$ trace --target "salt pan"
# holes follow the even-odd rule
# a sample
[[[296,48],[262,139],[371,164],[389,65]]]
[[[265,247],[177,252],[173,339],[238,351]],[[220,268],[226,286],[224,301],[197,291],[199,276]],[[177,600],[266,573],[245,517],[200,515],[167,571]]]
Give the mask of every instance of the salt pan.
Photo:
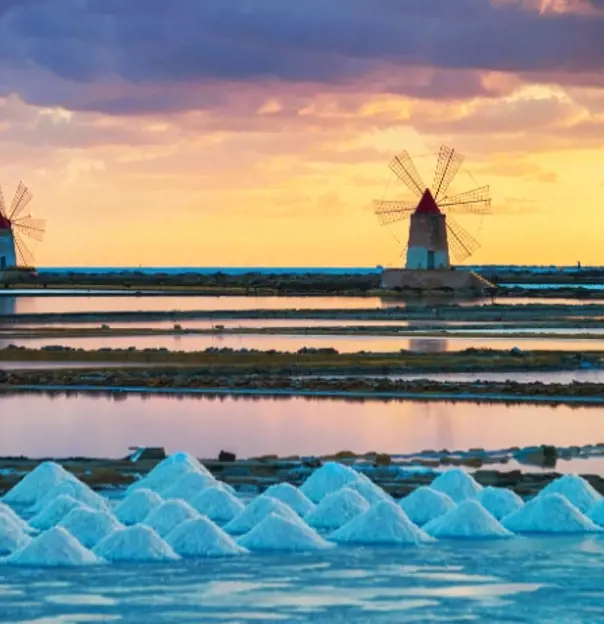
[[[89,550],[85,548],[71,535],[64,528],[54,527],[31,540],[27,545],[13,553],[6,561],[9,564],[42,567],[60,567],[89,565],[102,563],[102,560]]]
[[[298,488],[289,483],[279,483],[271,486],[263,493],[283,502],[290,506],[299,516],[303,517],[315,509],[315,505]]]
[[[477,500],[469,499],[462,502],[457,506],[445,514],[426,524],[423,529],[429,534],[438,538],[465,538],[484,539],[509,538],[514,535],[499,523]]]
[[[163,503],[163,499],[156,493],[148,489],[142,488],[131,493],[115,507],[114,512],[118,520],[125,525],[132,525],[141,522],[150,514],[152,510],[159,506]]]
[[[239,544],[248,549],[256,551],[303,552],[317,551],[333,547],[334,546],[321,537],[317,532],[307,525],[299,518],[293,521],[271,512],[249,532],[238,540]]]
[[[31,513],[37,513],[43,509],[51,502],[62,495],[68,495],[83,504],[92,509],[107,510],[108,508],[107,500],[92,490],[88,485],[74,477],[71,479],[63,481],[48,491],[31,509]]]
[[[487,510],[499,521],[511,513],[521,508],[524,504],[522,498],[512,491],[505,488],[501,488],[486,486],[479,494],[477,499],[483,506]]]
[[[76,478],[55,462],[43,462],[32,471],[25,476],[4,496],[3,500],[7,503],[25,505],[33,505],[41,498],[46,495],[48,491],[63,481]]]
[[[244,510],[245,505],[237,498],[222,488],[218,487],[209,487],[191,501],[191,506],[201,514],[206,516],[214,522],[224,523],[228,522]]]
[[[217,481],[213,477],[201,472],[190,472],[179,477],[176,482],[172,483],[167,487],[163,487],[157,490],[165,500],[174,499],[181,499],[190,502],[200,493],[209,487],[213,486],[217,486]]]
[[[357,492],[347,487],[346,487],[325,497],[314,510],[305,517],[306,522],[311,526],[318,529],[329,530],[334,530],[339,528],[358,515],[368,510],[370,506],[364,498]]]
[[[102,539],[111,532],[117,529],[124,528],[110,512],[85,508],[75,508],[57,525],[65,529],[81,542],[81,544],[87,548],[92,548]]]
[[[400,545],[419,544],[423,542],[430,542],[434,540],[422,530],[411,522],[403,510],[392,501],[383,501],[374,505],[366,511],[353,519],[333,533],[327,538],[335,542],[366,545]]]
[[[342,464],[335,462],[328,462],[318,469],[305,480],[300,489],[312,502],[319,503],[326,496],[340,489],[349,483],[359,480],[359,474],[352,469]]]
[[[169,500],[152,510],[148,516],[142,522],[156,531],[162,538],[178,525],[186,520],[199,517],[198,512],[187,503],[181,500]]]
[[[115,530],[100,541],[94,549],[94,553],[108,561],[115,562],[165,562],[179,559],[179,557],[167,543],[150,527],[142,525],[137,525],[121,529]]]
[[[207,517],[201,517],[187,520],[176,527],[166,536],[166,541],[178,555],[185,557],[215,557],[232,556],[246,554],[247,550],[239,545],[226,533]]]
[[[240,534],[248,532],[270,513],[275,513],[291,520],[298,520],[299,516],[286,504],[271,497],[264,494],[255,498],[246,506],[244,510],[223,527],[228,532],[234,534]]]
[[[503,526],[512,531],[520,533],[580,534],[590,532],[599,532],[603,530],[569,502],[567,498],[560,493],[546,494],[541,493],[518,510],[505,517],[502,522]]]
[[[455,502],[446,494],[427,486],[421,486],[405,497],[400,500],[399,505],[407,515],[412,522],[419,526],[421,526],[445,514],[456,506]]]
[[[569,502],[577,508],[583,513],[587,513],[589,509],[602,500],[602,496],[583,478],[577,475],[568,474],[558,478],[548,484],[538,495],[544,495],[556,493],[561,494],[567,498]]]
[[[27,545],[31,539],[8,515],[4,515],[0,512],[0,555],[5,555],[13,553],[14,551]]]
[[[81,503],[68,495],[60,495],[50,503],[30,520],[29,525],[37,529],[42,530],[49,529],[53,527],[75,508],[80,508],[84,506]]]
[[[448,495],[454,502],[458,503],[468,499],[476,498],[478,494],[483,488],[475,481],[471,475],[458,468],[445,471],[433,480],[431,487]]]

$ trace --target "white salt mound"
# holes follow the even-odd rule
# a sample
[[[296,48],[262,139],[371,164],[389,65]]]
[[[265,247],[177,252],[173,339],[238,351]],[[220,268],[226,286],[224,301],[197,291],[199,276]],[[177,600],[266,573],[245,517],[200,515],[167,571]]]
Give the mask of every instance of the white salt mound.
[[[24,520],[9,506],[1,502],[0,503],[0,516],[5,516],[11,519],[22,531],[27,532],[31,531],[31,528],[28,523]]]
[[[142,488],[131,493],[115,507],[114,512],[118,520],[125,525],[132,525],[142,522],[153,510],[161,505],[164,501],[158,494],[148,489]]]
[[[359,480],[350,482],[345,486],[356,491],[371,505],[384,500],[392,501],[392,498],[380,487],[374,483],[361,473],[359,473]]]
[[[399,501],[400,507],[414,524],[421,526],[445,514],[451,510],[456,506],[455,502],[446,494],[427,486],[421,486]]]
[[[309,500],[307,496],[298,488],[289,483],[279,483],[271,486],[263,493],[283,502],[290,506],[299,516],[303,517],[315,509],[315,504]]]
[[[305,521],[311,526],[318,529],[327,530],[334,530],[339,528],[360,514],[368,510],[370,506],[364,498],[357,492],[347,487],[328,495],[318,504],[315,510],[310,513],[305,517]]]
[[[577,534],[602,531],[602,529],[570,503],[566,497],[559,493],[549,494],[541,493],[518,510],[505,517],[502,522],[503,526],[514,532],[521,533]]]
[[[35,505],[30,509],[31,513],[37,513],[46,507],[52,501],[62,495],[67,495],[92,509],[107,510],[108,506],[107,500],[92,490],[88,485],[74,477],[60,483],[48,491],[46,495],[39,499]]]
[[[7,503],[25,505],[31,505],[37,502],[41,498],[46,495],[48,491],[63,481],[76,478],[58,464],[54,462],[43,462],[32,471],[22,478],[2,499]]]
[[[476,498],[478,494],[482,489],[482,486],[477,483],[471,475],[458,468],[454,468],[444,472],[434,479],[430,486],[436,490],[445,493],[456,503],[462,502],[463,500]]]
[[[181,476],[173,483],[157,490],[165,500],[174,499],[180,499],[189,502],[199,494],[209,487],[217,485],[217,481],[213,477],[201,472],[190,472]]]
[[[206,516],[214,522],[224,523],[228,522],[244,510],[245,505],[240,500],[224,489],[220,487],[210,487],[203,491],[191,501],[191,506],[199,513]]]
[[[186,520],[199,517],[199,513],[186,502],[182,500],[169,500],[152,510],[148,516],[143,520],[143,524],[147,525],[156,531],[163,538],[174,528]]]
[[[247,549],[257,551],[300,552],[310,552],[334,547],[319,535],[316,531],[307,525],[298,517],[295,521],[276,514],[270,513],[247,534],[238,539],[238,543]]]
[[[487,511],[493,515],[497,520],[501,520],[508,515],[521,508],[524,504],[522,498],[512,491],[505,488],[501,488],[486,486],[479,494],[477,499]]]
[[[353,519],[333,533],[327,538],[335,542],[364,545],[400,545],[417,544],[434,540],[421,529],[411,522],[403,510],[392,501],[381,501]]]
[[[114,530],[124,528],[117,520],[113,514],[107,511],[84,508],[74,508],[57,526],[62,527],[79,540],[81,544],[87,548],[92,548],[102,539]]]
[[[49,529],[53,527],[75,508],[85,507],[80,502],[68,495],[61,495],[49,503],[46,507],[30,519],[29,525],[36,529],[43,530]]]
[[[5,555],[10,554],[28,544],[31,539],[8,515],[4,515],[0,512],[0,555]]]
[[[462,502],[444,515],[426,524],[423,529],[429,534],[437,538],[463,538],[486,539],[509,538],[514,535],[505,528],[476,500],[470,499]]]
[[[324,497],[340,489],[349,483],[359,480],[359,473],[344,465],[336,462],[328,462],[308,477],[300,487],[301,492],[306,495],[308,499],[315,503],[320,503]]]
[[[583,513],[587,513],[591,508],[602,500],[602,496],[584,479],[577,475],[567,474],[551,482],[540,492],[538,496],[556,493],[561,494],[566,497],[568,501]]]
[[[207,517],[201,517],[187,520],[176,527],[166,536],[166,541],[178,555],[185,557],[214,557],[233,556],[247,554],[247,550],[239,545],[225,532]]]
[[[150,527],[142,525],[137,525],[121,529],[115,530],[100,541],[94,549],[94,553],[108,561],[115,562],[159,562],[176,560],[180,558],[167,543]]]
[[[282,502],[264,494],[255,498],[245,507],[243,511],[224,526],[224,528],[228,533],[239,534],[247,533],[271,512],[294,521],[300,518],[289,506]]]
[[[55,527],[34,538],[29,543],[6,559],[7,564],[42,567],[60,567],[89,565],[103,563],[101,559],[84,547],[71,535],[64,528]]]

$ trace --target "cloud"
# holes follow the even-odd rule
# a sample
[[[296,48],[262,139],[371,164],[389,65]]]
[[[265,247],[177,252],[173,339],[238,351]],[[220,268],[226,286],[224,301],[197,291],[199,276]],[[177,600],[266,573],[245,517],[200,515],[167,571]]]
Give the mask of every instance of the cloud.
[[[103,111],[113,114],[213,107],[221,106],[220,85],[260,82],[351,87],[390,70],[391,80],[382,86],[390,92],[421,97],[458,97],[487,93],[480,72],[540,72],[546,78],[564,70],[569,81],[578,74],[602,72],[604,55],[604,17],[576,12],[540,12],[536,3],[480,0],[341,0],[307,0],[295,3],[278,0],[180,0],[176,5],[162,0],[28,0],[24,2],[12,0],[0,11],[0,81],[5,95],[12,90],[34,104]],[[432,68],[432,78],[422,85],[409,84],[404,77],[411,68]],[[89,92],[90,85],[103,85],[103,89]],[[602,0],[591,0],[592,7],[599,8]]]

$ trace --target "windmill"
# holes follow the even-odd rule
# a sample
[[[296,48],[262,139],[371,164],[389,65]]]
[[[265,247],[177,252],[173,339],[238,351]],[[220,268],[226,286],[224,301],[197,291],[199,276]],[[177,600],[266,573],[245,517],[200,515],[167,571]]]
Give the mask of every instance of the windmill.
[[[473,254],[480,246],[477,240],[451,217],[451,213],[490,214],[491,200],[489,186],[478,187],[462,193],[450,195],[449,190],[464,160],[464,156],[449,147],[443,145],[440,150],[431,188],[424,184],[408,152],[404,151],[395,157],[388,167],[417,199],[404,201],[378,200],[374,201],[374,210],[381,224],[387,225],[410,217],[409,239],[406,257],[406,269],[421,269],[433,270],[450,268],[450,259],[449,248],[456,261],[462,262]]]
[[[8,208],[0,188],[0,270],[11,269],[22,267],[32,267],[34,258],[24,239],[27,237],[42,242],[45,230],[45,222],[40,219],[35,219],[28,213],[24,212],[32,198],[32,194],[24,184],[20,182],[13,197],[11,204]]]

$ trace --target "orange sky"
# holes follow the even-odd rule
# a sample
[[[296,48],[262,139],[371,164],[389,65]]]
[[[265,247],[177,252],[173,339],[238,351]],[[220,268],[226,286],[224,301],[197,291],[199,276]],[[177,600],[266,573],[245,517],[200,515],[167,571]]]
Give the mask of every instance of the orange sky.
[[[39,265],[260,266],[353,266],[398,265],[405,226],[381,227],[371,209],[372,198],[408,198],[390,175],[387,164],[394,153],[405,148],[415,157],[425,179],[430,181],[438,148],[443,142],[466,154],[466,162],[454,186],[457,192],[488,183],[492,188],[493,216],[457,218],[482,244],[468,263],[604,264],[601,234],[604,224],[604,80],[590,66],[579,80],[576,71],[565,71],[563,57],[558,68],[520,72],[499,68],[446,67],[417,63],[412,66],[384,60],[361,75],[336,81],[285,80],[278,77],[181,79],[176,85],[155,81],[139,83],[110,75],[81,82],[40,67],[14,79],[0,98],[0,180],[8,196],[21,178],[33,190],[32,214],[48,219],[46,241],[32,246]],[[109,92],[143,101],[163,97],[170,105],[142,107],[138,111],[102,110],[88,102]],[[534,20],[565,16],[572,1],[535,3]],[[39,71],[51,97],[43,97],[28,86]],[[0,54],[0,80],[9,64]],[[398,87],[384,86],[395,75]],[[590,17],[604,23],[601,13]],[[217,102],[203,104],[211,95]]]

